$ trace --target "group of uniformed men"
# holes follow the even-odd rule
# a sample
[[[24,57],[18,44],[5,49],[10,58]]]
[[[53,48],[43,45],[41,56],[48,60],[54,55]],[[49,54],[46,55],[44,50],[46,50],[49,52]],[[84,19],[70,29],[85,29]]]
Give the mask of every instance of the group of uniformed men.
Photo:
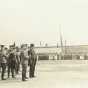
[[[37,58],[36,60],[36,55],[34,49],[34,44],[30,44],[30,47],[29,48],[25,47],[21,47],[20,51],[19,48],[12,46],[10,46],[10,49],[4,48],[4,45],[1,45],[0,56],[0,62],[1,74],[1,78],[2,80],[6,80],[6,79],[10,77],[10,72],[12,76],[12,78],[15,78],[16,74],[19,74],[20,69],[22,66],[22,81],[25,81],[29,78],[26,76],[27,70],[28,65],[29,67],[29,77],[32,78],[34,77],[35,68],[36,62]],[[9,74],[7,75],[9,76],[5,79],[5,73]]]

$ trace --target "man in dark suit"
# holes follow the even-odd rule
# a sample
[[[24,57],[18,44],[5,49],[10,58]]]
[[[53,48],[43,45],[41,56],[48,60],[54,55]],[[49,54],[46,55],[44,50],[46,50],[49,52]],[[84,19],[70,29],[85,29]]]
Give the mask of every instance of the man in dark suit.
[[[30,67],[29,76],[31,78],[33,78],[34,77],[35,67],[37,59],[36,56],[34,49],[34,44],[32,44],[31,43],[30,48],[28,51],[29,59],[29,63],[28,63]]]

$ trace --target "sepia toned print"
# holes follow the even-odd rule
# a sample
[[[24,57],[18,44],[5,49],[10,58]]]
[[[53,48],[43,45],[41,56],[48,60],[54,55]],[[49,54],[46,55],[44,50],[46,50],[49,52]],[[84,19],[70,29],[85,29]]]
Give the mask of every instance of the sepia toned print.
[[[0,0],[0,88],[88,88],[88,23],[88,1],[86,0]]]

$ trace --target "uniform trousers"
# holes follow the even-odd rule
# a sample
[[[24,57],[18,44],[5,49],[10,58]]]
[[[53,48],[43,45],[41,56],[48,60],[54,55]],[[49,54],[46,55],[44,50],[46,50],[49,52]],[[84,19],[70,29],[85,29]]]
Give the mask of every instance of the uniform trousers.
[[[22,78],[23,82],[27,77],[26,78],[27,69],[27,65],[26,64],[22,64]]]
[[[12,78],[16,77],[15,76],[15,62],[11,63],[9,63],[8,66],[8,79],[10,75],[10,71],[12,75]]]
[[[5,73],[6,69],[6,63],[1,63],[1,78],[3,81]]]

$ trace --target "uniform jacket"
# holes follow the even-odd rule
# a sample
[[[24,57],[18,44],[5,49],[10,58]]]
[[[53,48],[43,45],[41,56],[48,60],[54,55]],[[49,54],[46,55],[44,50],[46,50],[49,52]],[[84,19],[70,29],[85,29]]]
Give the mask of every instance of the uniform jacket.
[[[15,65],[16,63],[16,58],[14,53],[10,53],[8,56],[8,61],[7,59],[8,65],[12,64]]]
[[[26,51],[22,51],[24,52],[21,52],[20,56],[21,60],[21,64],[24,65],[28,65],[28,58],[29,60],[28,52]]]

